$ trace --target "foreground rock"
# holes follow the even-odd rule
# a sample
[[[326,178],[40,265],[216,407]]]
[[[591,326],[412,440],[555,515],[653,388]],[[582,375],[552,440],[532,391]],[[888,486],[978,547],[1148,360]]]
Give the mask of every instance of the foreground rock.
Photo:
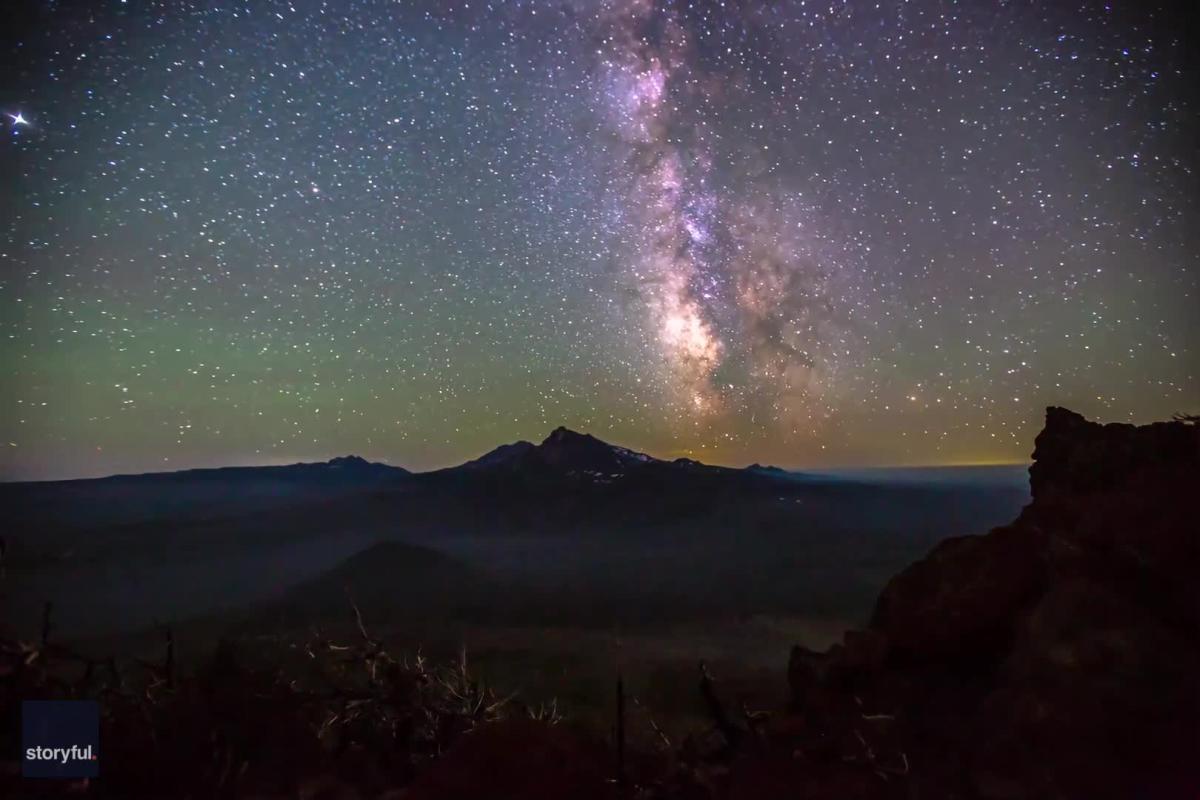
[[[1033,500],[1014,523],[985,535],[948,540],[894,578],[880,595],[868,631],[847,634],[845,643],[822,655],[795,648],[789,670],[794,712],[782,725],[800,757],[816,758],[824,746],[832,759],[857,760],[876,775],[879,796],[1006,798],[1196,797],[1200,789],[1200,537],[1193,491],[1200,485],[1200,426],[1178,422],[1142,426],[1094,424],[1063,408],[1049,408],[1030,471]]]

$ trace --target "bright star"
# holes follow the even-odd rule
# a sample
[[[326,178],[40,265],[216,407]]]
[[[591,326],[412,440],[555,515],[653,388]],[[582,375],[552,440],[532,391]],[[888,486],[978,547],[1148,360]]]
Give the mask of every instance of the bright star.
[[[19,111],[16,115],[9,114],[10,119],[11,119],[14,126],[28,125],[27,121]]]

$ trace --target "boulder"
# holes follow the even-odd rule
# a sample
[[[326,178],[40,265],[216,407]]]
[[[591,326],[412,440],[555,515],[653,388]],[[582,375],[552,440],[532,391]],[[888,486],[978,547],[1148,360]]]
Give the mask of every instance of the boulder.
[[[907,568],[889,582],[877,600],[869,628],[886,638],[894,659],[906,660],[979,663],[993,661],[1009,647],[1020,613],[1035,599],[1044,581],[1043,539],[1037,531],[1019,527],[1000,528],[985,536],[966,536],[943,541],[924,559]]]

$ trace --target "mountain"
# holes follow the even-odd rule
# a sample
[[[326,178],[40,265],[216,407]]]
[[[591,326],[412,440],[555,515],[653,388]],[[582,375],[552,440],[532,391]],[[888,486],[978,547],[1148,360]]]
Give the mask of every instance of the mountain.
[[[645,454],[604,442],[588,434],[581,434],[563,427],[553,430],[539,446],[523,441],[501,446],[479,458],[462,465],[455,469],[466,470],[505,470],[565,474],[584,474],[604,478],[618,477],[628,470],[651,464],[666,463]]]
[[[327,571],[288,590],[283,598],[268,604],[257,612],[259,618],[303,624],[328,617],[343,620],[349,616],[349,595],[362,610],[376,617],[413,616],[416,609],[420,616],[443,618],[446,613],[484,604],[486,598],[495,594],[495,586],[484,574],[455,558],[430,548],[394,541],[382,541],[347,558]]]
[[[536,449],[535,445],[527,441],[521,440],[514,443],[502,445],[475,459],[462,464],[458,469],[469,470],[477,470],[495,468],[508,468],[520,462],[521,458],[531,451]]]
[[[531,451],[526,458],[527,463],[532,462],[542,466],[559,470],[612,474],[653,463],[663,463],[645,454],[609,444],[587,434],[580,434],[560,426],[550,434],[539,447]]]
[[[706,465],[687,459],[667,461],[559,426],[538,444],[522,441],[506,445],[456,467],[416,474],[394,493],[404,501],[404,522],[408,529],[494,535],[517,533],[559,533],[593,531],[619,534],[650,526],[666,526],[698,534],[697,519],[705,525],[724,523],[712,513],[739,514],[745,519],[772,513],[765,504],[787,483],[770,474]],[[758,502],[762,506],[756,513],[748,508]]]

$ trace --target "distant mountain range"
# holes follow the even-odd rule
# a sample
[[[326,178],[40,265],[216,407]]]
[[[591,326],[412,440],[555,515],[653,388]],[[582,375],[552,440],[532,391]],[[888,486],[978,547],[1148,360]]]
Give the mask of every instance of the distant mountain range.
[[[629,476],[650,472],[695,474],[699,471],[725,475],[759,470],[758,464],[746,470],[711,466],[686,458],[666,461],[641,452],[610,444],[588,434],[583,434],[559,426],[539,446],[525,440],[501,446],[480,457],[459,466],[428,473],[442,477],[483,472],[521,474],[543,478],[557,477],[583,479],[599,483],[609,483]]]
[[[835,540],[846,547],[867,531],[889,531],[923,540],[934,531],[973,531],[1007,518],[1026,495],[1024,487],[986,487],[950,493],[936,486],[891,486],[798,473],[756,464],[742,469],[706,465],[690,459],[663,460],[559,426],[539,444],[523,441],[507,444],[456,467],[417,473],[350,455],[318,463],[202,469],[68,481],[0,484],[0,507],[5,510],[11,564],[108,558],[110,553],[135,551],[173,557],[182,552],[212,553],[222,548],[325,537],[408,538],[427,542],[455,536],[538,536],[671,537],[739,536],[809,538],[819,545]]]
[[[687,458],[666,461],[623,447],[610,444],[592,436],[558,426],[539,445],[523,440],[500,446],[477,458],[459,465],[422,474],[442,476],[491,470],[567,475],[572,474],[614,478],[627,472],[651,465],[667,465],[692,470],[699,468],[738,471],[732,468],[712,467]],[[99,478],[36,482],[37,485],[64,484],[80,486],[102,482],[128,484],[142,482],[217,482],[245,479],[337,485],[388,483],[419,474],[397,466],[369,461],[357,455],[334,457],[328,461],[285,465],[202,468],[156,473],[120,474]],[[790,474],[776,467],[763,467],[755,463],[745,471],[767,474]],[[35,484],[16,484],[27,488]]]
[[[147,480],[187,482],[188,481],[217,481],[247,477],[252,477],[292,482],[304,482],[342,484],[355,484],[374,483],[397,479],[412,474],[404,468],[366,460],[354,454],[333,458],[324,462],[300,463],[285,465],[204,468],[158,473],[126,474],[115,475],[97,479],[85,479],[65,482],[78,483],[94,480],[113,482],[131,482]]]
[[[625,521],[651,503],[663,513],[683,513],[702,482],[737,476],[760,482],[756,472],[705,466],[685,459],[665,461],[560,427],[538,445],[523,441],[505,445],[456,467],[420,473],[350,455],[316,463],[212,468],[61,481],[0,484],[0,505],[6,512],[18,553],[89,552],[106,542],[153,541],[177,547],[190,541],[206,543],[304,535],[317,531],[342,530],[387,535],[400,528],[410,531],[541,531],[558,524],[574,528],[577,522]],[[78,542],[78,534],[102,529],[105,535]],[[170,537],[161,536],[163,524],[170,524]]]
[[[409,601],[486,616],[545,620],[562,613],[578,589],[578,575],[563,579],[571,591],[544,596],[497,587],[474,566],[501,561],[508,572],[569,570],[586,561],[593,583],[621,596],[626,620],[640,617],[644,596],[707,598],[717,586],[725,604],[777,606],[819,596],[834,603],[855,590],[833,566],[866,557],[853,581],[884,577],[945,536],[979,531],[1010,519],[1028,498],[1028,488],[1000,485],[883,484],[798,473],[757,465],[741,469],[706,465],[690,459],[661,459],[559,427],[538,444],[515,441],[455,467],[419,473],[350,456],[320,463],[204,469],[70,481],[0,484],[11,608],[27,608],[21,618],[34,619],[46,595],[37,582],[57,580],[63,607],[87,608],[78,625],[137,619],[140,612],[121,603],[152,586],[156,603],[197,610],[208,607],[185,580],[163,577],[203,564],[223,575],[211,604],[238,602],[310,577],[316,582],[295,589],[274,608],[281,613],[332,604],[348,584],[378,607],[386,596],[402,609]],[[571,617],[605,619],[616,607],[586,608],[571,606]],[[696,607],[710,601],[675,601],[671,608]],[[399,580],[406,591],[390,589]]]

